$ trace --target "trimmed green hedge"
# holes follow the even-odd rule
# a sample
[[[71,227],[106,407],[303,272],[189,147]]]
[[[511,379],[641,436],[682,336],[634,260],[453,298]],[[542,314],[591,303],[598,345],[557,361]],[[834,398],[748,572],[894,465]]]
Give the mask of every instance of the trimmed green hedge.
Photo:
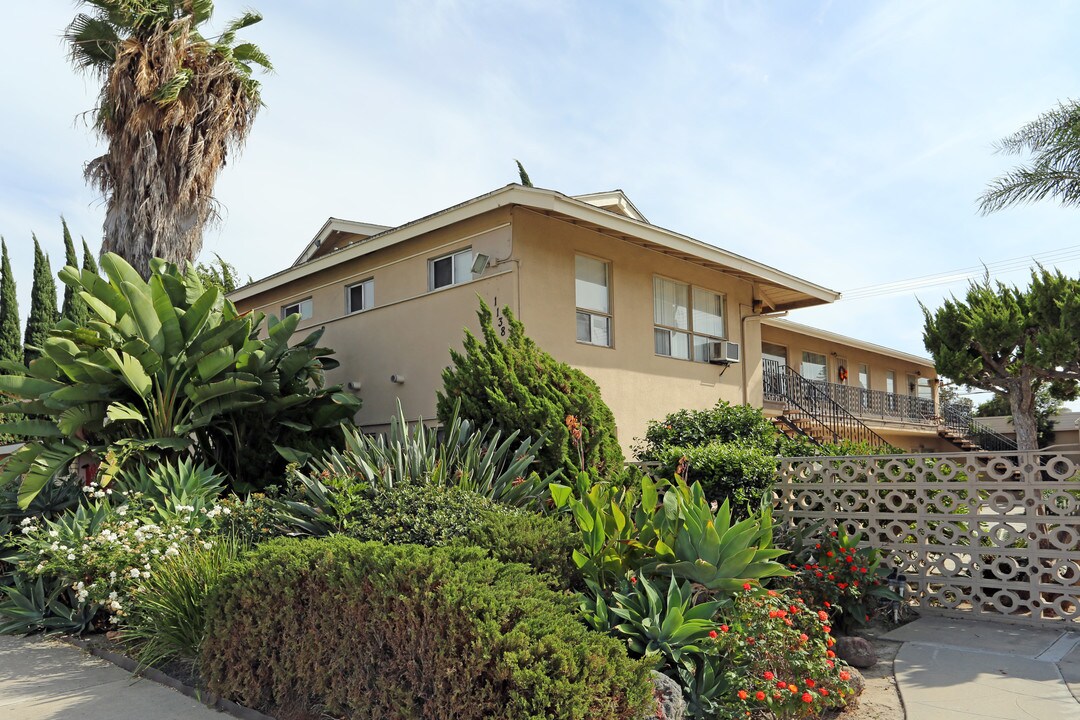
[[[531,512],[498,507],[480,509],[475,512],[472,525],[465,538],[467,544],[488,550],[497,561],[523,563],[540,572],[548,573],[561,589],[584,589],[583,579],[572,559],[573,552],[579,548],[581,543],[580,535],[564,516],[542,515]]]
[[[687,482],[699,482],[707,498],[721,503],[728,499],[737,507],[756,507],[773,483],[778,467],[778,458],[758,448],[726,443],[716,442],[705,445],[685,447],[665,447],[657,453],[657,458],[662,464],[662,476],[669,477],[674,475],[683,457],[688,463]]]
[[[263,545],[227,571],[209,602],[206,638],[202,645],[201,668],[211,691],[286,720],[331,716],[446,720],[552,718],[628,719],[642,717],[654,704],[648,662],[630,660],[620,642],[586,629],[578,620],[572,598],[554,592],[524,566],[488,559],[481,548],[390,546],[335,537],[315,540],[279,539]]]

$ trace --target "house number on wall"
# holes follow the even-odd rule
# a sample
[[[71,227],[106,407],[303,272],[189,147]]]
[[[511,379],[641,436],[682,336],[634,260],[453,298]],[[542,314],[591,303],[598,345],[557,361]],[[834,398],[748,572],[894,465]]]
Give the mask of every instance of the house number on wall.
[[[494,301],[497,323],[499,330],[500,337],[505,337],[507,333],[505,319],[501,311],[501,307],[499,304],[497,295],[495,296]]]

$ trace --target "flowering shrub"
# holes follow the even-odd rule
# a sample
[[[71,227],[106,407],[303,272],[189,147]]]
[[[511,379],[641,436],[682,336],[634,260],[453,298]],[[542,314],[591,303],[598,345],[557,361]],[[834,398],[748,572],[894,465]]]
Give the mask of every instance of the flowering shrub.
[[[866,624],[884,600],[897,600],[901,599],[887,587],[888,567],[882,564],[883,554],[880,549],[859,546],[861,535],[849,536],[841,529],[836,529],[804,542],[794,552],[788,567],[797,573],[788,582],[808,603],[828,609],[831,621],[846,629]]]
[[[799,718],[819,715],[826,708],[843,706],[854,693],[849,668],[835,657],[828,613],[812,608],[792,592],[748,590],[735,596],[732,605],[721,613],[722,622],[718,646],[726,668],[727,692],[718,703],[721,717],[768,713],[777,718]]]
[[[103,622],[112,623],[125,615],[128,601],[139,583],[149,578],[163,558],[179,555],[182,548],[197,547],[207,549],[212,546],[211,531],[220,516],[230,513],[229,508],[183,505],[174,505],[175,513],[161,514],[156,506],[135,493],[113,505],[112,498],[120,496],[91,483],[86,494],[94,500],[54,520],[41,517],[23,519],[20,524],[20,538],[15,544],[24,570],[28,575],[62,579],[74,592],[74,601],[80,605],[99,605],[106,615]]]

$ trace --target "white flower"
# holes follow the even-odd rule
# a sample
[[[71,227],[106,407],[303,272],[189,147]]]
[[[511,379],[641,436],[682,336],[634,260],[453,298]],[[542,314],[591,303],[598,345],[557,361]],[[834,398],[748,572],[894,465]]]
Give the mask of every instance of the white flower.
[[[203,548],[207,550],[210,550],[213,546],[214,545],[210,542],[207,541],[202,543]]]
[[[141,573],[140,574],[140,570],[136,568],[133,568],[130,570],[130,574],[132,578],[139,578]]]
[[[33,528],[28,526],[21,528],[21,533],[25,535],[29,535],[33,530]]]
[[[105,492],[107,495],[111,495],[113,493],[112,489],[106,489]]]
[[[91,486],[87,485],[88,486],[83,486],[81,489],[83,493],[90,493],[93,491]]]
[[[48,533],[49,537],[55,538],[59,536],[59,532],[56,530],[49,530]]]
[[[20,525],[24,527],[30,525],[32,521],[28,516],[21,521]]]
[[[194,528],[192,531],[194,535],[198,535],[202,532],[200,528]]]
[[[55,542],[50,546],[50,550],[57,551],[61,548],[60,547],[59,543]]]
[[[227,507],[223,507],[225,508],[221,508],[221,510],[222,514],[226,515],[230,515],[231,513],[231,509]]]
[[[151,575],[152,574],[148,571],[143,571],[141,574],[143,578],[149,578]]]
[[[71,561],[75,561],[76,557],[74,553],[69,553],[67,556],[67,560]]]
[[[111,571],[109,577],[110,575],[110,579],[115,580],[117,576],[117,574],[115,571]]]
[[[171,546],[165,550],[165,555],[169,557],[180,555],[178,550],[175,546]]]

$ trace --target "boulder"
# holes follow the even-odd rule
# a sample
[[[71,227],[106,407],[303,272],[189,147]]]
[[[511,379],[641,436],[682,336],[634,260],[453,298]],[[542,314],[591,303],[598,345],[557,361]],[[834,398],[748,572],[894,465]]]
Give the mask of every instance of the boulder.
[[[686,704],[681,686],[675,681],[660,672],[652,671],[652,680],[658,708],[655,715],[649,715],[641,720],[684,720],[686,711]]]
[[[844,636],[837,638],[834,650],[838,657],[853,667],[862,668],[869,668],[877,663],[877,655],[872,643],[863,638],[855,636]]]

